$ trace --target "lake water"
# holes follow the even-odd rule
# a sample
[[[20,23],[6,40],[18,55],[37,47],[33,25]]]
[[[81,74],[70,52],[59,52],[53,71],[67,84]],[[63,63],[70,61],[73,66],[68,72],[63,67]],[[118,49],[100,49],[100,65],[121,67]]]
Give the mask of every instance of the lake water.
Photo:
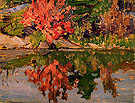
[[[0,53],[0,103],[54,103],[112,103],[135,103],[135,64],[134,55],[135,57],[134,51],[114,50],[109,51],[87,50],[74,50],[70,50],[58,51],[52,51],[44,50],[33,52],[35,51],[17,50],[1,50]]]

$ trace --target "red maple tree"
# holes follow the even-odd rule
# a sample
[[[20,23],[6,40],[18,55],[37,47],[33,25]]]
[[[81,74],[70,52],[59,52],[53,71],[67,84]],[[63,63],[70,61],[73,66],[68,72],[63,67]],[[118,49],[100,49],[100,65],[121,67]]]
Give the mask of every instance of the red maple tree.
[[[31,26],[33,21],[34,24],[35,22],[36,28],[37,30],[41,30],[41,31],[44,35],[49,43],[52,43],[52,40],[55,39],[59,39],[57,38],[61,35],[64,35],[66,33],[73,33],[74,31],[75,30],[71,28],[71,24],[69,20],[66,20],[67,16],[70,12],[71,8],[71,6],[67,6],[66,8],[65,1],[66,0],[36,0],[32,0],[32,5],[31,3],[30,7],[23,15],[24,19],[20,22],[24,24],[24,26]],[[66,18],[65,16],[66,14]]]

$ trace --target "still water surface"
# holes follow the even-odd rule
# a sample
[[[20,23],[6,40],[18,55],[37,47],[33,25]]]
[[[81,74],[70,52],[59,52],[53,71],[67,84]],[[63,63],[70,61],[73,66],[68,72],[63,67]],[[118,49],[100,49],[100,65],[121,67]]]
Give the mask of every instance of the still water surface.
[[[13,51],[13,56],[11,52],[12,51],[8,51],[10,55],[3,55],[8,53],[5,51],[1,51],[0,58],[0,102],[3,103],[50,103],[48,102],[55,103],[135,103],[135,69],[134,56],[135,56],[133,51],[128,51],[118,50],[108,51],[80,50],[74,51],[42,51],[38,52],[26,51],[25,52],[21,51]]]

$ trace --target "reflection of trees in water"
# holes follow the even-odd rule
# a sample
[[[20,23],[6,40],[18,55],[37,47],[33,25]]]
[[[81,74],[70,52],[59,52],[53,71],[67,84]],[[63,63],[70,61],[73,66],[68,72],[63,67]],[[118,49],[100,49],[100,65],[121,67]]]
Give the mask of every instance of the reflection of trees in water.
[[[52,100],[56,103],[58,102],[57,99],[58,96],[61,96],[61,99],[67,100],[68,94],[67,95],[67,90],[71,90],[72,88],[70,84],[69,83],[68,76],[67,72],[68,74],[68,69],[72,67],[71,63],[70,62],[66,65],[64,66],[60,65],[58,61],[54,60],[54,62],[53,62],[47,66],[42,67],[44,68],[38,67],[37,69],[33,70],[29,70],[29,69],[25,71],[25,74],[29,76],[29,81],[32,82],[37,85],[39,90],[43,92],[41,93],[45,96],[46,95],[46,91],[49,90],[48,96],[49,102]]]
[[[97,84],[98,83],[94,82],[94,79],[99,77],[100,75],[99,70],[95,70],[97,71],[89,72],[89,71],[80,78],[79,77],[79,82],[77,87],[78,89],[78,94],[81,94],[83,99],[84,98],[87,100],[91,98],[91,94],[95,88]]]
[[[54,52],[47,53],[47,55],[39,55],[41,54],[33,55],[29,55],[21,57],[18,59],[13,60],[8,62],[6,67],[4,68],[15,68],[24,65],[34,66],[34,70],[27,70],[25,74],[29,75],[29,80],[35,84],[38,85],[39,89],[44,95],[48,94],[49,100],[54,100],[52,101],[57,102],[57,97],[59,96],[63,99],[67,100],[67,90],[69,90],[73,88],[73,86],[78,88],[78,93],[82,95],[82,97],[86,99],[90,99],[91,95],[97,84],[94,81],[95,77],[96,78],[102,77],[101,78],[105,92],[108,91],[112,92],[113,97],[117,97],[117,93],[115,83],[115,79],[117,78],[112,78],[111,74],[119,69],[129,70],[127,69],[131,68],[134,69],[134,63],[132,58],[134,57],[132,52],[99,52],[101,53],[95,52],[82,51],[72,52],[65,52],[59,51],[61,52],[52,51]],[[43,66],[43,65],[48,65],[44,67]],[[49,93],[46,92],[48,89]],[[72,68],[71,66],[72,63]],[[45,78],[47,77],[48,79]],[[53,82],[55,81],[56,83]]]
[[[112,97],[116,98],[118,96],[116,86],[116,81],[119,81],[120,83],[121,79],[119,78],[112,78],[112,76],[111,76],[113,72],[118,71],[117,70],[118,68],[123,70],[126,71],[130,69],[135,70],[134,63],[135,62],[130,62],[130,63],[125,61],[124,62],[113,65],[112,64],[111,62],[108,62],[108,66],[103,66],[102,64],[99,66],[100,70],[100,78],[101,78],[104,89],[105,94],[107,90],[108,91],[114,96]],[[114,70],[115,67],[115,71]]]
[[[4,86],[9,86],[7,81],[8,79],[9,74],[9,70],[7,70],[9,69],[5,70],[5,75],[2,76],[1,80],[1,84]],[[3,71],[2,69],[0,75],[4,72]],[[6,78],[3,78],[4,77]]]
[[[9,80],[9,78],[11,75],[12,77],[14,73],[14,79],[18,84],[19,82],[16,77],[19,70],[14,71],[16,70],[12,68],[13,69],[7,69],[5,70],[1,69],[0,75],[2,75],[1,78],[1,82],[0,83],[4,86],[9,86],[9,82],[13,82]]]
[[[135,62],[129,62],[125,61],[123,62],[120,64],[118,64],[122,67],[120,68],[125,71],[126,73],[126,71],[132,69],[130,70],[135,70]]]
[[[100,73],[100,77],[102,81],[104,89],[105,94],[107,90],[112,94],[115,99],[116,97],[117,96],[118,96],[116,88],[116,84],[114,83],[114,79],[111,77],[112,73],[112,69],[110,68],[104,68],[104,66],[102,65],[99,67],[101,68]],[[107,64],[111,66],[111,63],[109,63]]]

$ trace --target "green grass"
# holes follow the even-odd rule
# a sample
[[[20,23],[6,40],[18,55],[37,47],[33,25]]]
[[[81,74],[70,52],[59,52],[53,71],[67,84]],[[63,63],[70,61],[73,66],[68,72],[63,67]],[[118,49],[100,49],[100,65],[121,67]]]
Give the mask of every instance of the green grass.
[[[80,28],[76,28],[76,29],[74,33],[75,34],[70,35],[69,40],[75,42],[73,43],[78,43],[83,46],[82,47],[86,46],[88,43],[93,43],[98,45],[101,46],[104,44],[104,46],[109,46],[114,47],[118,46],[121,47],[123,46],[127,48],[130,47],[130,48],[134,47],[135,41],[135,34],[129,34],[134,36],[132,37],[123,37],[119,38],[118,35],[115,35],[113,36],[110,34],[103,36],[103,34],[101,34],[98,36],[93,35],[91,38],[84,38],[83,38],[84,33],[83,35],[83,30],[81,30],[81,26]],[[82,40],[81,40],[82,38],[84,39]]]

